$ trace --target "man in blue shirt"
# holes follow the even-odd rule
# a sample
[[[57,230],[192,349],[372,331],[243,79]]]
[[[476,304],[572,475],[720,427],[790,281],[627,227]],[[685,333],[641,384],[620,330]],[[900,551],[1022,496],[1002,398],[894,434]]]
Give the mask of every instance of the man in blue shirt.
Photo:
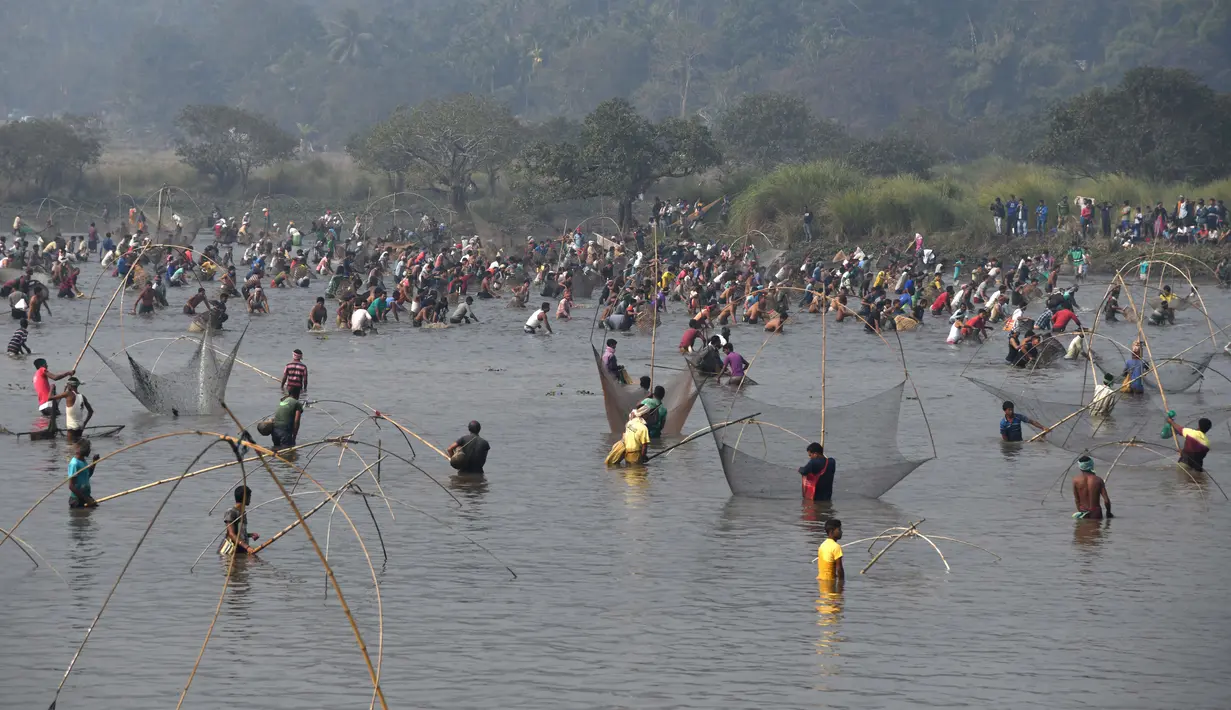
[[[1037,208],[1036,209],[1036,229],[1041,235],[1045,234],[1048,214],[1048,208],[1046,205],[1044,200],[1040,200]]]
[[[1046,428],[1038,422],[1024,415],[1016,413],[1013,401],[1004,401],[1002,405],[1004,416],[1000,423],[1000,433],[1003,440],[1009,442],[1022,442],[1022,424],[1026,423],[1042,431]]]
[[[94,462],[86,463],[91,450],[90,440],[82,439],[77,442],[75,455],[70,461],[68,467],[68,486],[70,493],[69,508],[89,508],[97,506],[97,502],[92,498],[90,481],[94,471]],[[99,460],[96,455],[93,460]]]
[[[1144,361],[1135,353],[1126,360],[1125,368],[1121,376],[1126,376],[1131,378],[1129,382],[1129,393],[1136,395],[1144,394],[1144,376],[1146,365]]]

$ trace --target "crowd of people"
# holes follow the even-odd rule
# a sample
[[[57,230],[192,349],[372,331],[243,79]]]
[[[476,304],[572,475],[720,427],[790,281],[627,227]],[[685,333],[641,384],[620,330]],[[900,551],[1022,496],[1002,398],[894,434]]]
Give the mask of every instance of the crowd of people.
[[[1231,236],[1231,227],[1224,201],[1213,197],[1192,199],[1181,195],[1170,209],[1160,201],[1153,206],[1133,203],[1125,199],[1120,205],[1079,196],[1071,200],[1064,194],[1052,209],[1043,198],[1035,204],[1023,197],[1010,195],[1006,202],[997,196],[989,206],[995,234],[1019,237],[1068,230],[1084,239],[1099,235],[1108,239],[1114,239],[1126,246],[1141,242],[1160,240],[1178,244],[1193,243],[1225,243]]]

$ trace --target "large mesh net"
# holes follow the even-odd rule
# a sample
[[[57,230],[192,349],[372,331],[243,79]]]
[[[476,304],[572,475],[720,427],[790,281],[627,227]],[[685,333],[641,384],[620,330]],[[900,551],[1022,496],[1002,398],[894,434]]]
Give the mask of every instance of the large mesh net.
[[[1044,400],[1025,388],[994,385],[969,376],[964,377],[1001,401],[1013,401],[1016,412],[1024,414],[1046,426],[1055,426],[1043,439],[1050,444],[1076,454],[1087,453],[1094,458],[1127,466],[1148,466],[1175,460],[1177,453],[1172,441],[1161,437],[1162,405],[1149,396],[1119,397],[1111,413],[1106,416],[1091,416],[1088,411],[1077,412],[1085,405]],[[1231,407],[1212,407],[1201,402],[1169,403],[1179,411],[1183,411],[1185,420],[1207,417],[1216,425],[1231,418]]]
[[[624,384],[617,381],[604,367],[599,352],[591,345],[600,378],[606,413],[612,433],[623,433],[631,413],[648,395],[638,384]],[[676,372],[663,386],[667,393],[663,402],[669,412],[661,434],[668,436],[679,436],[698,395],[692,379],[687,371]]]
[[[750,397],[740,387],[716,383],[711,378],[693,374],[710,427],[756,415],[751,419],[713,431],[724,473],[734,496],[795,500],[801,496],[801,479],[797,469],[807,460],[806,445],[820,437],[821,411],[770,404]],[[833,497],[879,498],[927,460],[908,459],[898,448],[897,439],[904,381],[897,385],[871,397],[847,405],[827,407],[825,418],[826,440],[830,443],[827,452],[838,464],[834,480]]]
[[[227,385],[245,331],[239,335],[229,354],[216,351],[212,330],[204,332],[193,354],[184,367],[165,373],[156,373],[137,362],[125,350],[126,363],[106,357],[96,349],[91,348],[115,374],[129,391],[152,413],[176,416],[208,415],[220,411]]]
[[[603,279],[600,273],[588,268],[576,268],[573,272],[573,296],[575,300],[588,299],[592,298],[594,290],[597,285]]]
[[[1157,359],[1145,378],[1148,386],[1156,388],[1160,385],[1167,394],[1175,394],[1184,392],[1201,382],[1215,355],[1214,351],[1203,354],[1193,354]],[[1092,356],[1101,373],[1109,373],[1118,378],[1123,372],[1126,353],[1120,352],[1114,357],[1099,350],[1094,350]]]

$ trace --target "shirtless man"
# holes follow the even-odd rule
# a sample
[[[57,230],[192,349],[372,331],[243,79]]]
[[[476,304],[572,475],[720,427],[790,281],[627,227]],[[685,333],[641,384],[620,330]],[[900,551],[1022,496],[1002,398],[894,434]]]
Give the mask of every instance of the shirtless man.
[[[1103,479],[1094,473],[1094,461],[1088,456],[1083,456],[1078,459],[1079,472],[1073,479],[1073,494],[1077,511],[1072,517],[1079,519],[1100,520],[1104,517],[1101,504],[1106,504],[1106,518],[1113,518],[1110,500]]]
[[[308,318],[308,330],[323,330],[325,321],[327,317],[327,309],[325,305],[325,299],[322,297],[318,297],[314,306],[310,312]]]
[[[196,294],[191,297],[184,306],[183,312],[187,315],[196,315],[196,307],[207,301],[206,292],[204,288],[199,288]]]
[[[148,282],[142,289],[135,300],[132,311],[133,314],[153,314],[155,309],[155,294],[153,282]]]

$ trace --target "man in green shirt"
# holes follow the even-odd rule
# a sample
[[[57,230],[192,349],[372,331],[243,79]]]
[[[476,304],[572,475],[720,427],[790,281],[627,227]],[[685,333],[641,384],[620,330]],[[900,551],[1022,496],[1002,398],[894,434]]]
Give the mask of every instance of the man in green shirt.
[[[291,385],[279,403],[274,415],[274,427],[272,433],[273,446],[275,450],[294,447],[300,426],[304,407],[299,398],[301,388]]]
[[[1075,281],[1083,279],[1086,271],[1085,266],[1085,254],[1084,249],[1080,246],[1075,245],[1068,253],[1073,264]]]
[[[652,395],[641,401],[640,407],[647,409],[648,413],[643,417],[650,435],[651,439],[659,439],[666,422],[668,411],[663,402],[665,395],[665,388],[661,386],[655,386]]]

